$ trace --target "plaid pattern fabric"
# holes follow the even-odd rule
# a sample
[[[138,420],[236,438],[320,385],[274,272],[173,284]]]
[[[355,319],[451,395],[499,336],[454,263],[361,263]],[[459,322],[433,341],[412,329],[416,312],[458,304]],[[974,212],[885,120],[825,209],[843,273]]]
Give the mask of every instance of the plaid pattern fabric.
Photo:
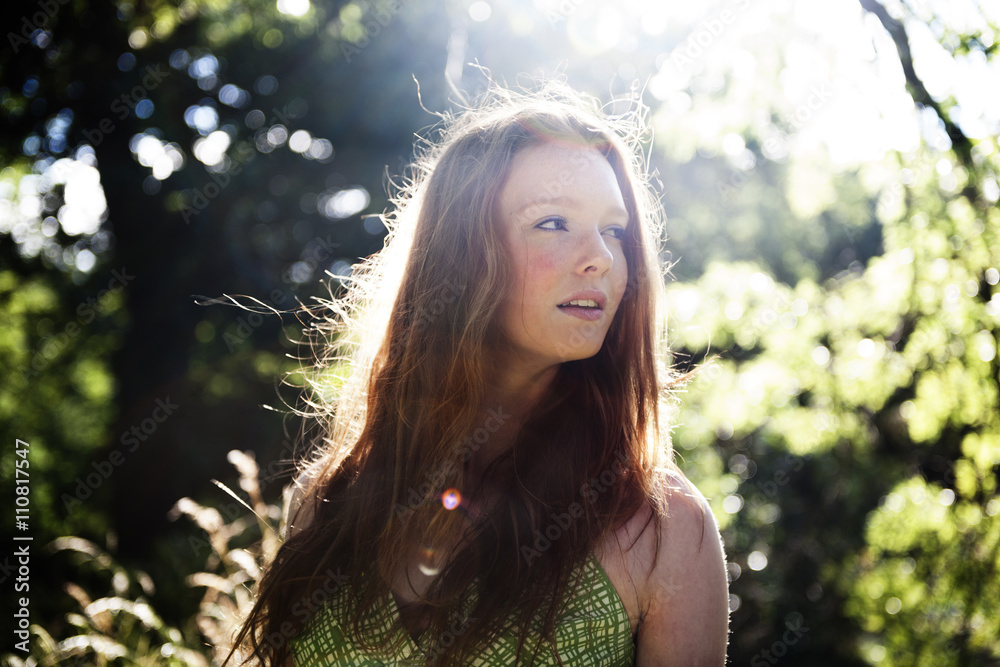
[[[346,590],[341,589],[327,605],[322,608],[303,633],[290,642],[296,667],[305,667],[406,665],[410,666],[425,665],[429,658],[448,650],[456,638],[447,630],[439,637],[422,637],[418,646],[404,630],[392,630],[399,611],[391,594],[382,601],[371,617],[373,621],[366,632],[376,643],[392,635],[398,648],[391,652],[375,652],[362,649],[355,644],[349,632],[341,628],[339,620],[345,616]],[[621,667],[634,664],[635,648],[626,611],[616,591],[595,557],[591,554],[582,565],[582,577],[555,630],[556,645],[562,664],[575,667]],[[506,667],[515,664],[518,641],[516,633],[501,637],[469,664],[479,667]],[[539,642],[529,637],[521,651],[521,664],[557,665],[553,647],[545,645],[540,648],[535,659],[531,661]],[[458,634],[463,630],[460,622],[452,627]]]

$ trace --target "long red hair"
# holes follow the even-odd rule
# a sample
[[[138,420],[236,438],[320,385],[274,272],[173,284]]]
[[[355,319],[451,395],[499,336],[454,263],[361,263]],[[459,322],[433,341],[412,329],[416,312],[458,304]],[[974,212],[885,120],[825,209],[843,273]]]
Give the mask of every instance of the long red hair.
[[[322,356],[307,397],[311,417],[320,421],[322,441],[310,463],[300,515],[310,519],[287,540],[259,584],[256,602],[237,640],[264,664],[281,664],[288,654],[288,642],[267,640],[300,632],[310,619],[293,608],[327,583],[324,574],[332,570],[344,574],[352,612],[342,625],[364,644],[363,626],[415,545],[434,547],[456,534],[467,534],[426,595],[431,636],[440,636],[453,622],[455,611],[469,609],[471,584],[476,580],[476,596],[464,630],[448,650],[435,655],[438,664],[459,664],[501,632],[520,633],[522,647],[534,620],[541,619],[543,641],[550,639],[562,605],[574,585],[573,570],[601,539],[648,503],[656,515],[664,510],[654,486],[654,469],[671,461],[668,439],[661,437],[659,409],[669,377],[661,362],[663,277],[657,252],[662,230],[662,212],[648,185],[641,145],[644,135],[644,106],[631,99],[627,113],[609,118],[594,100],[585,99],[562,86],[551,85],[541,92],[516,93],[495,87],[480,105],[448,119],[418,147],[419,156],[384,220],[390,232],[384,251],[355,269],[344,296],[324,303],[330,312],[319,328]],[[593,358],[563,363],[543,400],[526,417],[510,450],[492,462],[484,475],[499,481],[503,494],[490,511],[476,517],[443,508],[440,498],[450,488],[474,498],[477,490],[466,488],[464,463],[483,429],[486,391],[497,372],[498,312],[512,282],[496,205],[516,152],[551,140],[600,150],[615,172],[630,219],[623,246],[629,271],[627,289],[600,351]],[[553,518],[573,512],[574,520],[540,550],[539,538]]]

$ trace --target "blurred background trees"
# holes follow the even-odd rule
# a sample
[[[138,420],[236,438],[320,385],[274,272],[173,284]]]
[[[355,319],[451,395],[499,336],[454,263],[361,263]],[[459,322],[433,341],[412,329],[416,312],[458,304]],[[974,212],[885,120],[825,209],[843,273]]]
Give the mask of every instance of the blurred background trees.
[[[208,480],[236,481],[225,456],[230,449],[256,451],[265,499],[277,501],[299,425],[281,414],[295,396],[277,380],[297,368],[296,319],[198,303],[199,297],[244,294],[281,311],[322,293],[324,271],[343,276],[352,263],[380,248],[384,228],[368,215],[385,209],[387,177],[401,176],[415,135],[487,82],[473,62],[513,84],[520,74],[563,73],[571,85],[603,98],[642,93],[656,133],[649,154],[668,214],[672,346],[682,366],[720,355],[683,394],[673,441],[683,466],[709,497],[724,529],[732,579],[732,664],[1000,664],[1000,500],[995,483],[1000,462],[998,145],[1000,70],[996,56],[1000,11],[995,3],[748,1],[687,3],[518,0],[432,3],[367,1],[66,2],[42,0],[6,6],[0,66],[0,413],[4,493],[12,493],[16,437],[31,443],[32,620],[57,638],[74,634],[66,615],[79,601],[62,584],[97,582],[63,551],[42,556],[41,546],[60,535],[82,535],[110,548],[128,572],[146,570],[157,586],[139,586],[167,625],[200,644],[191,617],[202,596],[185,578],[205,565],[207,541],[193,525],[169,521],[170,508],[184,495],[221,508],[228,521],[241,511]],[[0,578],[11,586],[9,559]]]

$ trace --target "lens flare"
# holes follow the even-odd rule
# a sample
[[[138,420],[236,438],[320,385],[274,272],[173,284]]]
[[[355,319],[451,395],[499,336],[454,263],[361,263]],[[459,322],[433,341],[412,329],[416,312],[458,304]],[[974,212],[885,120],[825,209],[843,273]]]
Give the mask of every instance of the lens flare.
[[[440,566],[436,562],[436,553],[434,549],[427,547],[422,547],[422,558],[418,565],[418,569],[423,575],[431,577],[440,574]]]
[[[456,489],[452,488],[445,491],[441,497],[442,506],[447,510],[453,510],[458,507],[461,502],[461,493]]]

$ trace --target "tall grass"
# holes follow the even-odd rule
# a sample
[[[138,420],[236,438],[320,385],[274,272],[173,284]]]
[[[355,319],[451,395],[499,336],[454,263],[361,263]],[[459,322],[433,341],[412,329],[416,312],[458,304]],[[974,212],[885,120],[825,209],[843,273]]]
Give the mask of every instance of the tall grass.
[[[107,588],[97,595],[70,581],[62,588],[73,601],[74,609],[65,615],[66,636],[57,639],[43,625],[31,624],[30,652],[27,656],[10,653],[0,656],[0,663],[12,667],[40,667],[59,664],[93,665],[100,667],[121,665],[199,667],[221,664],[230,651],[232,639],[252,603],[252,597],[265,564],[275,558],[283,531],[281,506],[264,502],[259,483],[259,470],[252,454],[232,450],[227,457],[239,473],[239,487],[246,495],[248,503],[220,483],[216,483],[247,507],[247,512],[227,521],[218,510],[182,497],[171,511],[172,518],[189,517],[207,536],[209,551],[202,569],[185,578],[189,586],[205,589],[196,614],[184,624],[184,630],[166,624],[149,602],[156,589],[150,576],[141,570],[128,571],[104,548],[89,540],[71,536],[58,538],[49,545],[50,552],[71,552],[81,569],[106,582]]]

